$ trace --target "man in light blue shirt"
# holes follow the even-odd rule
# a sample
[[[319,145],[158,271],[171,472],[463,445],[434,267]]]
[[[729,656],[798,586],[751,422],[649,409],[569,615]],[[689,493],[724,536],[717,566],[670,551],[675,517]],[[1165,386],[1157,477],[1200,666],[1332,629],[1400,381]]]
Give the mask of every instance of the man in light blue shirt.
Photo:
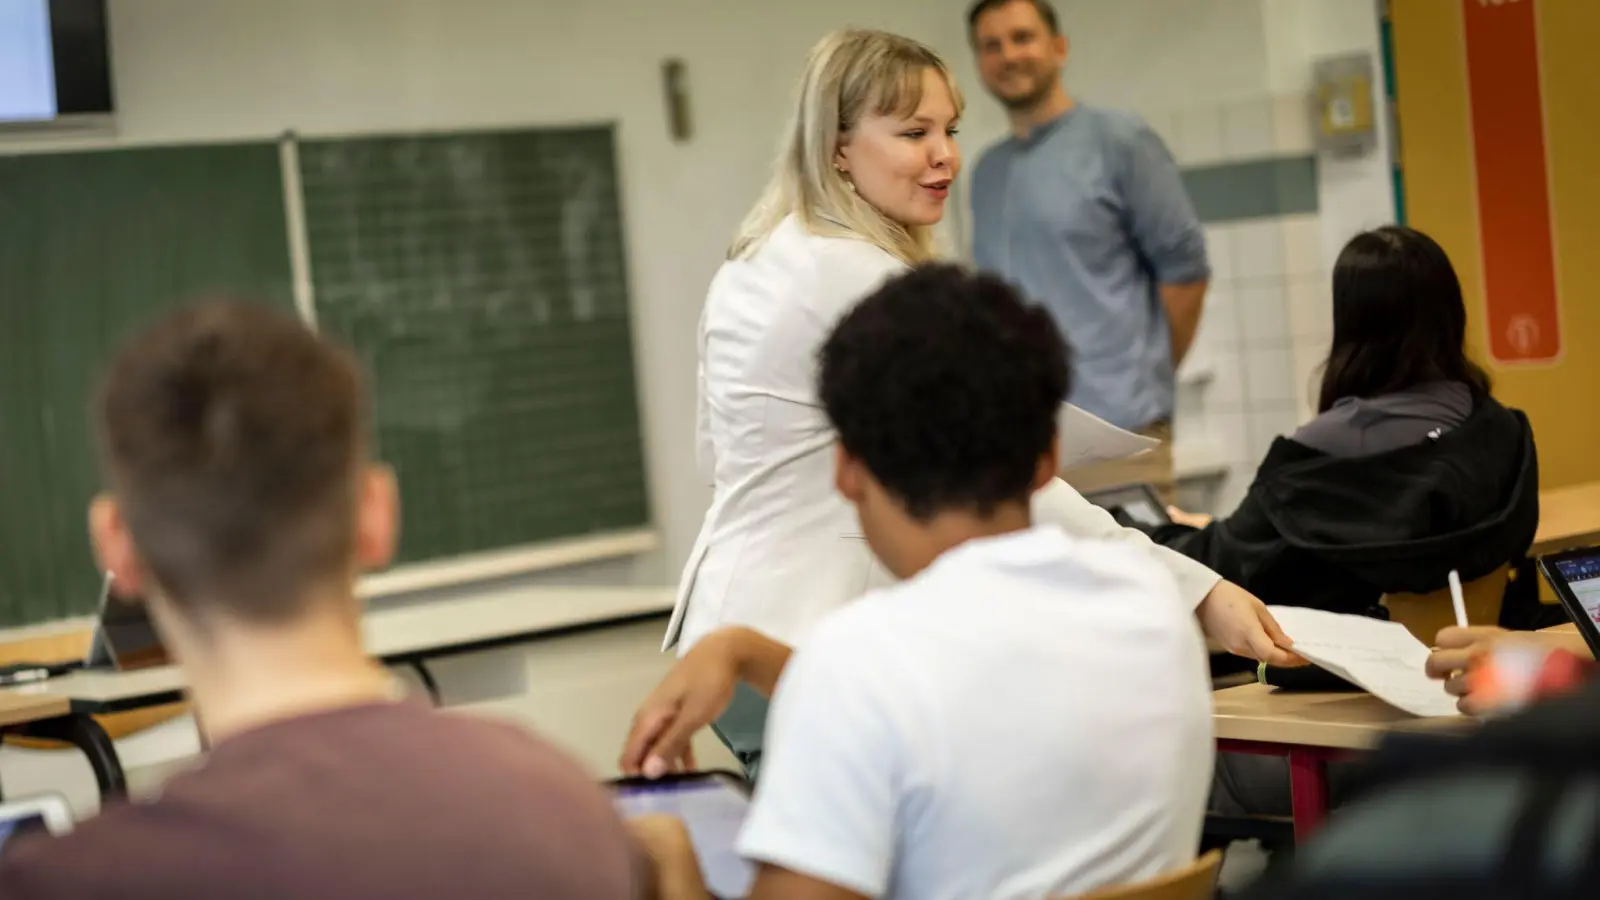
[[[974,254],[978,266],[1001,273],[1047,307],[1073,347],[1075,361],[1073,403],[1115,424],[1162,440],[1161,449],[1142,458],[1067,471],[1063,476],[1081,491],[1132,481],[1152,482],[1170,503],[1173,492],[1171,433],[1176,368],[1191,345],[1199,322],[1209,271],[1202,230],[1170,154],[1158,136],[1136,115],[1077,104],[1060,83],[1068,43],[1047,0],[979,0],[969,14],[970,33],[985,86],[1008,110],[1014,134],[983,153],[973,174]]]

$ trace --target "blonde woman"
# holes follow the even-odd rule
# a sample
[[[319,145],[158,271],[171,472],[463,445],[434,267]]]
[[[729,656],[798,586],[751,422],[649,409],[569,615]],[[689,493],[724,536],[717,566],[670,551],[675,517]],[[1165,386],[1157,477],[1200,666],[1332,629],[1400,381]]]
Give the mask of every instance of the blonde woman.
[[[845,30],[826,37],[810,54],[772,182],[744,223],[709,291],[700,327],[698,449],[703,472],[715,486],[713,500],[685,569],[665,643],[686,656],[639,711],[621,761],[624,771],[657,774],[686,761],[690,736],[715,720],[718,734],[753,775],[759,759],[766,701],[789,652],[821,617],[891,578],[873,559],[851,506],[833,491],[834,434],[815,392],[816,353],[840,316],[891,276],[936,257],[934,234],[962,165],[956,134],[963,101],[943,60],[917,41],[879,31]],[[1075,535],[1141,542],[1175,577],[1210,638],[1224,649],[1277,663],[1293,662],[1288,643],[1259,601],[1188,559],[1155,547],[1138,531],[1126,530],[1058,480],[1034,496],[1034,515]]]

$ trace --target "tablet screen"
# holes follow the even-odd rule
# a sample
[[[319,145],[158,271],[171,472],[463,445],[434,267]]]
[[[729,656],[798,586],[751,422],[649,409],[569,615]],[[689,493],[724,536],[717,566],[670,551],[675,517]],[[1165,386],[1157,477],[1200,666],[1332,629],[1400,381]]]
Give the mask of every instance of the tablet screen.
[[[722,776],[705,777],[647,783],[633,782],[614,786],[616,804],[625,818],[651,814],[668,814],[681,819],[688,828],[710,893],[722,898],[743,898],[748,894],[754,875],[754,866],[738,855],[736,843],[749,803],[748,797],[737,785]]]
[[[129,670],[169,664],[171,660],[157,632],[143,600],[111,598],[103,610],[100,624],[117,668],[121,670]]]
[[[14,818],[0,819],[0,854],[4,853],[8,844],[14,836],[30,832],[42,832],[46,830],[46,822],[42,813],[30,812]]]
[[[15,841],[24,835],[35,833],[62,835],[72,831],[72,816],[70,808],[62,796],[51,793],[0,803],[0,854],[4,854]]]
[[[1600,622],[1600,553],[1573,558],[1558,560],[1553,564],[1591,622]]]

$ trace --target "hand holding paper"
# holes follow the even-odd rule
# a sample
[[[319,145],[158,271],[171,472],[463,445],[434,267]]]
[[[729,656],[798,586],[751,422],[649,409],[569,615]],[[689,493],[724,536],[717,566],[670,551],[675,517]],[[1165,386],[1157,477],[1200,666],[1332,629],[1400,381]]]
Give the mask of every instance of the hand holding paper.
[[[1359,686],[1388,703],[1414,715],[1426,717],[1458,715],[1455,698],[1446,693],[1442,684],[1429,678],[1425,670],[1430,650],[1398,623],[1354,615],[1346,615],[1305,608],[1273,606],[1268,609],[1294,641],[1294,651],[1310,661]]]

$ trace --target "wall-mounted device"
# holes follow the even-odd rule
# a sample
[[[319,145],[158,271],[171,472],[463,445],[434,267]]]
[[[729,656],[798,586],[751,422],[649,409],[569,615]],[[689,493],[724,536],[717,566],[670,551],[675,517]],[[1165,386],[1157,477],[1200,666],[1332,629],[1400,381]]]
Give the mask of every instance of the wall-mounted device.
[[[1374,64],[1371,54],[1360,53],[1314,61],[1313,86],[1316,120],[1316,143],[1319,150],[1341,155],[1363,155],[1374,147],[1377,141],[1377,126],[1374,102]]]

